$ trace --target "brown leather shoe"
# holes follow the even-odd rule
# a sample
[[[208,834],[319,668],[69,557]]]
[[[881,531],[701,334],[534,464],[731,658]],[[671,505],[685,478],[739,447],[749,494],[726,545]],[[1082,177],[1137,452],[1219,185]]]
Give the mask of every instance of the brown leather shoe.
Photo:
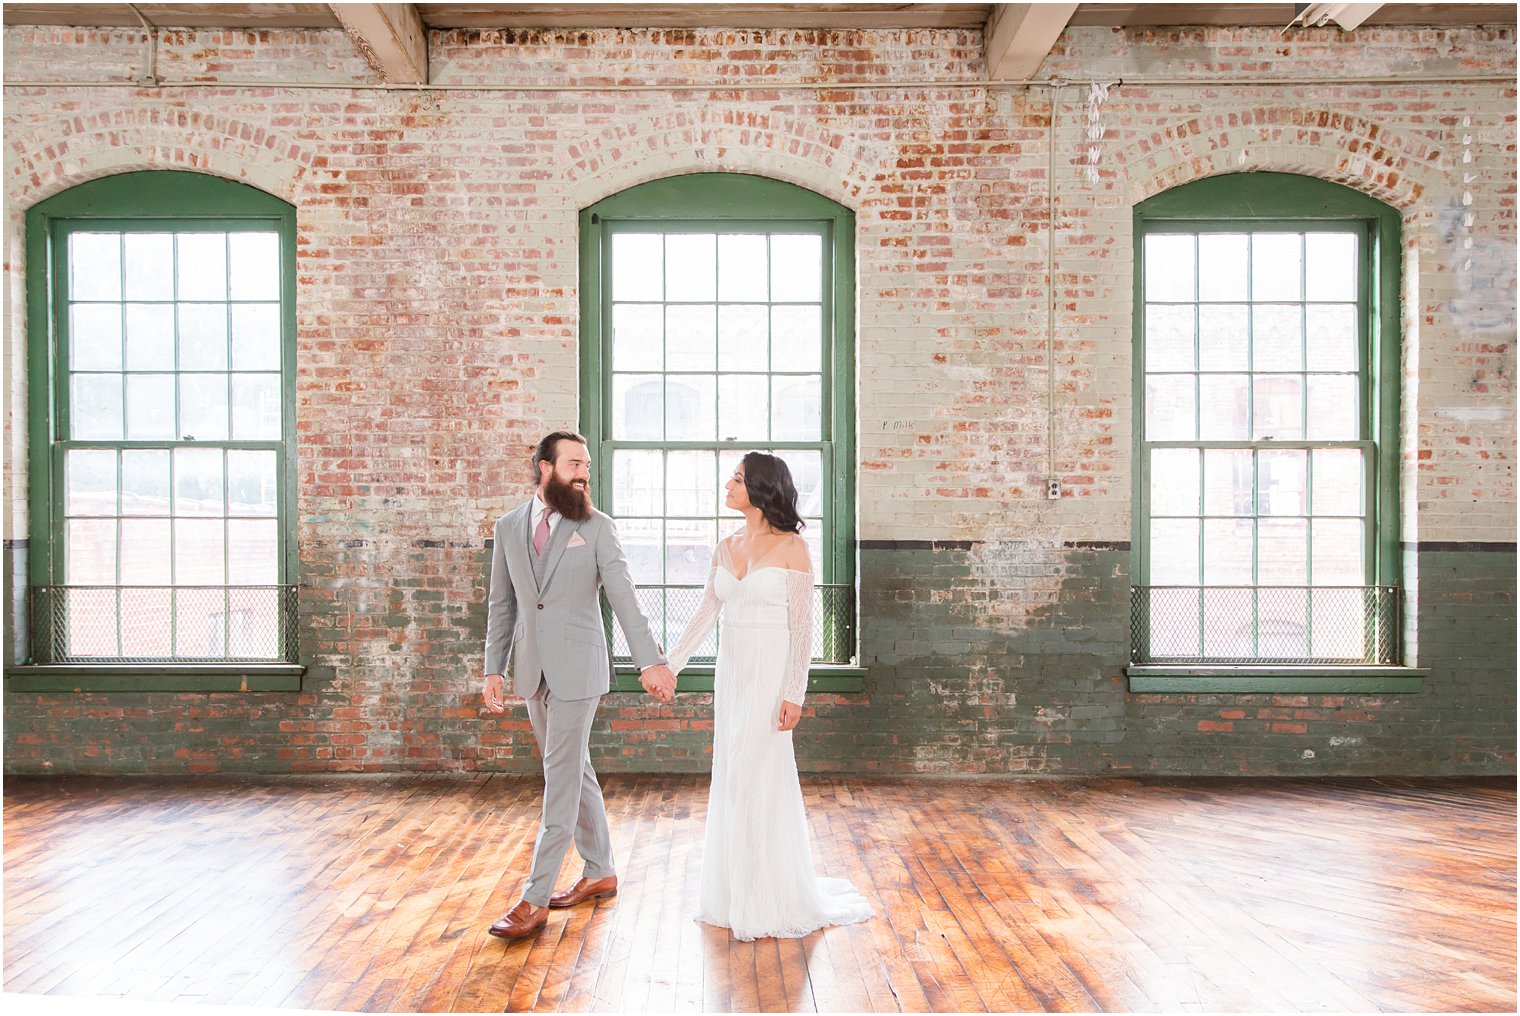
[[[549,902],[550,908],[564,908],[576,906],[590,899],[607,899],[617,895],[617,878],[616,875],[594,880],[581,878],[568,890],[552,895]]]
[[[489,928],[489,935],[506,939],[521,939],[533,934],[545,927],[548,916],[548,908],[537,908],[523,899]]]

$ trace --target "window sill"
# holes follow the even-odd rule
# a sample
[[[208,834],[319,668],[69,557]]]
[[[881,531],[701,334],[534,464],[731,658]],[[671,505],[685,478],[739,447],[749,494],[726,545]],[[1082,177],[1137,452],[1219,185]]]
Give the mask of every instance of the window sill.
[[[1419,693],[1429,669],[1395,666],[1277,665],[1263,664],[1237,665],[1137,665],[1125,667],[1130,692],[1241,693],[1276,692],[1314,693]]]
[[[863,691],[868,670],[864,667],[841,665],[817,665],[810,668],[807,692],[812,693],[850,693]],[[711,692],[713,688],[714,665],[694,664],[684,668],[678,681],[678,692]],[[628,665],[617,665],[616,678],[612,692],[643,692],[639,679],[639,669]]]
[[[300,692],[305,666],[300,664],[276,663],[181,664],[73,664],[24,665],[6,669],[5,690],[12,693],[25,692]]]

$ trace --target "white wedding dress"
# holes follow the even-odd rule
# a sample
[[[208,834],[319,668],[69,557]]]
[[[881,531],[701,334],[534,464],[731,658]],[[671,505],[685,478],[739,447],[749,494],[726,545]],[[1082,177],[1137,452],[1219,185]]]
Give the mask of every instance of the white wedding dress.
[[[730,929],[735,938],[746,941],[767,937],[799,938],[826,926],[855,923],[873,917],[873,909],[848,880],[815,875],[810,837],[793,750],[792,731],[777,730],[781,700],[802,704],[811,654],[812,573],[754,563],[742,579],[735,576],[726,540],[719,547],[695,617],[668,658],[673,672],[682,669],[722,615],[714,690],[714,747],[698,921]]]

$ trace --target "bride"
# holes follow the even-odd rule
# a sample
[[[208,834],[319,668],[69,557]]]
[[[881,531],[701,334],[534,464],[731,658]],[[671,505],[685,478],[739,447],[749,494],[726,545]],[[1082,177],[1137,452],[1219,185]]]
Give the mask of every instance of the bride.
[[[719,543],[697,613],[669,656],[670,669],[679,673],[722,615],[714,694],[714,748],[698,920],[729,929],[736,938],[801,937],[826,926],[859,922],[872,916],[872,909],[847,880],[815,876],[808,828],[792,745],[792,732],[800,718],[811,656],[813,575],[791,474],[781,458],[751,451],[726,485],[726,505],[744,513],[746,526]]]

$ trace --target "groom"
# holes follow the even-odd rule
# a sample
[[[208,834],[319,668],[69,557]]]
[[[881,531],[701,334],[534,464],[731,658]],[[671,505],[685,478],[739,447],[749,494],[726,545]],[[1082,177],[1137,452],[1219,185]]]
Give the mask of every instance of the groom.
[[[613,670],[596,592],[602,587],[626,636],[645,690],[668,703],[674,696],[676,682],[637,604],[636,592],[611,518],[593,508],[589,492],[590,454],[583,436],[560,430],[543,438],[531,458],[538,486],[533,500],[504,515],[495,525],[485,648],[484,704],[493,714],[505,712],[504,674],[509,653],[513,655],[514,692],[523,698],[542,757],[545,786],[541,819],[531,870],[520,902],[488,929],[493,936],[516,940],[535,933],[546,924],[549,907],[567,907],[617,894],[617,882],[602,794],[588,751],[589,732],[601,696],[608,691]],[[550,895],[571,838],[585,862],[583,875],[570,890]]]

